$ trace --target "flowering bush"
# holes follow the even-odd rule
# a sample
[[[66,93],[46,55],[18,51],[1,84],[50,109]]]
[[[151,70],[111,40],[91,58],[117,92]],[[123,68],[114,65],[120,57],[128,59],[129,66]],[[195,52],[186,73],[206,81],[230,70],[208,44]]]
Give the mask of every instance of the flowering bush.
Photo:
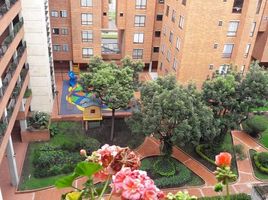
[[[226,152],[223,152],[221,153],[215,157],[215,163],[217,166],[217,168],[215,172],[216,178],[218,181],[218,182],[215,186],[214,190],[217,192],[219,192],[223,190],[223,185],[227,186],[226,187],[227,198],[228,200],[230,199],[229,188],[229,182],[231,181],[235,181],[237,176],[230,170],[231,162],[232,157],[230,153]]]

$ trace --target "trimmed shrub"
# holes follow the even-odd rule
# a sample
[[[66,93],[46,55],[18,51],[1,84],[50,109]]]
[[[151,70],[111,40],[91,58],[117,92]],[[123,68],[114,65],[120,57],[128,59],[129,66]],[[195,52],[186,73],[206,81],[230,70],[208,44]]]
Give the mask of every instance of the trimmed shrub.
[[[242,193],[240,194],[230,195],[231,198],[229,199],[234,200],[251,200],[251,197],[249,195]],[[198,200],[219,200],[226,199],[226,197],[220,196],[217,196],[213,197],[206,197],[198,198]]]
[[[244,151],[244,146],[240,144],[239,145],[235,145],[234,148],[234,150],[239,160],[244,160],[246,157],[246,155]]]
[[[206,156],[203,152],[203,148],[206,146],[203,144],[196,146],[195,149],[196,153],[201,157],[206,160],[213,165],[215,165],[216,167],[215,161]]]
[[[259,134],[267,129],[268,129],[268,118],[266,116],[256,115],[246,120],[242,125],[243,125],[243,129],[252,136],[255,137],[257,137]]]
[[[253,156],[254,162],[257,168],[262,172],[268,174],[268,168],[262,165],[262,164],[259,159],[260,155],[261,155],[262,158],[260,159],[263,159],[262,162],[266,162],[266,155],[264,157],[264,154],[267,154],[268,154],[268,153],[264,152],[260,153],[257,153]]]
[[[160,175],[163,176],[172,176],[176,173],[176,169],[174,164],[169,158],[161,157],[163,158],[159,158],[154,164],[153,167],[155,172]]]
[[[144,171],[146,171],[150,169],[151,169],[151,165],[152,165],[151,161],[147,159],[143,159],[141,162],[141,166],[140,169]]]
[[[268,129],[265,130],[267,131],[264,131],[261,135],[260,141],[264,146],[268,148]]]
[[[267,169],[268,167],[268,153],[267,152],[263,152],[258,154],[258,159],[262,166],[266,167]]]

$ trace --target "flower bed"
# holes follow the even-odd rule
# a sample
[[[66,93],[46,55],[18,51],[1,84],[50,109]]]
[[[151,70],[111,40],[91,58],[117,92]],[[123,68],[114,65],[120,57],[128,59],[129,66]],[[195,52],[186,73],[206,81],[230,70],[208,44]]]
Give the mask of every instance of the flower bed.
[[[149,157],[142,160],[141,170],[147,171],[148,175],[154,180],[156,185],[160,188],[171,188],[185,186],[200,185],[204,184],[204,181],[181,163],[175,159],[174,158],[170,158],[168,159],[161,156],[151,156],[153,157]]]
[[[26,131],[22,131],[21,134],[21,138],[22,142],[34,142],[49,141],[50,139],[50,133],[48,129],[40,129],[42,130],[34,129],[27,129]]]
[[[252,168],[253,166],[254,173],[257,178],[261,180],[268,180],[268,174],[261,171],[256,165],[254,160],[254,156],[257,152],[255,150],[251,149],[249,150],[252,166],[253,164]]]
[[[262,172],[268,174],[268,153],[266,152],[263,152],[259,153],[255,153],[253,157],[254,161],[255,164],[258,169]]]

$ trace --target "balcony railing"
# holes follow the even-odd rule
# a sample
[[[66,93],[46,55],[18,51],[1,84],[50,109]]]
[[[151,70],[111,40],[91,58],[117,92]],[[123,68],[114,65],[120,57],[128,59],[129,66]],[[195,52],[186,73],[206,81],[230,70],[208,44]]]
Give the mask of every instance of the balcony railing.
[[[13,30],[5,39],[2,43],[1,45],[0,43],[0,58],[4,56],[4,55],[8,49],[8,48],[14,39],[17,34],[20,30],[23,25],[23,20],[22,18],[19,22],[14,25],[14,29]]]
[[[8,67],[8,70],[6,75],[4,79],[3,78],[2,86],[3,84],[2,88],[2,92],[4,96],[6,89],[7,89],[10,82],[17,68],[19,62],[25,50],[26,46],[25,42],[24,44],[23,42],[23,46],[19,47],[17,51],[18,52],[17,54],[17,58],[16,58],[12,61]]]
[[[18,0],[10,0],[10,5],[4,4],[0,6],[0,18],[2,18],[11,8],[17,1]]]

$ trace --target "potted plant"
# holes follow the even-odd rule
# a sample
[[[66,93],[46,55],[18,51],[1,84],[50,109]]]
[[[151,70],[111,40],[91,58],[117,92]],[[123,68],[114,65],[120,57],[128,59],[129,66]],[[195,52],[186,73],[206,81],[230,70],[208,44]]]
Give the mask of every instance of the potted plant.
[[[50,117],[47,113],[43,112],[34,112],[28,119],[27,121],[28,127],[26,131],[22,131],[21,133],[21,137],[23,142],[44,141],[48,141],[50,139],[50,135],[49,128]]]

